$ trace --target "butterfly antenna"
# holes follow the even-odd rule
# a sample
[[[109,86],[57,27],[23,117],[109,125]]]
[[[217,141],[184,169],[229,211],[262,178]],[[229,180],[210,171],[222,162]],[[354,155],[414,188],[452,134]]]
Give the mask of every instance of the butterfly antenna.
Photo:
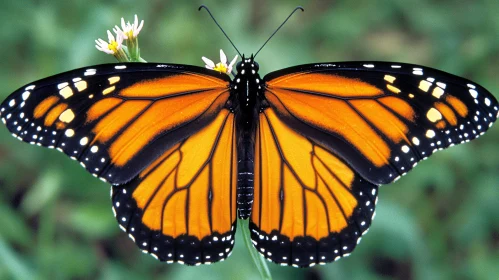
[[[301,10],[303,13],[304,11],[303,7],[299,6],[297,6],[289,15],[284,21],[272,34],[265,42],[256,53],[254,56],[255,58],[257,55],[269,41],[280,29],[289,19],[297,10]]]
[[[238,53],[240,57],[242,57],[241,53],[239,51],[231,40],[219,24],[214,17],[210,11],[207,6],[203,5],[201,5],[198,9],[198,11],[201,11],[202,8],[206,9],[206,10],[215,23],[219,28],[225,36],[235,49]]]

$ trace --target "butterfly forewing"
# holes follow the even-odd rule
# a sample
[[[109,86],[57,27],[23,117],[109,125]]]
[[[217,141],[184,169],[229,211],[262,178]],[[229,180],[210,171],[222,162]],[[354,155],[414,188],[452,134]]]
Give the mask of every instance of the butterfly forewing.
[[[369,62],[347,62],[345,63],[328,63],[298,66],[269,74],[265,77],[266,85],[265,97],[281,120],[298,132],[320,143],[343,159],[364,178],[375,184],[384,184],[392,182],[410,170],[421,160],[426,158],[438,150],[474,139],[484,133],[498,117],[498,101],[485,89],[477,84],[462,78],[437,70],[416,65]]]
[[[163,64],[128,63],[118,65],[114,64],[102,65],[74,70],[38,81],[19,89],[7,98],[0,106],[1,116],[11,133],[22,141],[59,150],[81,163],[90,173],[114,184],[121,184],[129,181],[164,151],[212,121],[228,99],[228,77],[199,67]]]

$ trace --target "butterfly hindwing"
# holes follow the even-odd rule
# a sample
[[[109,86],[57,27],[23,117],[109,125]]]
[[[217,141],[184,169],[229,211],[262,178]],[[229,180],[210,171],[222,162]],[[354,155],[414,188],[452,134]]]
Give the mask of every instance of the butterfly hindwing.
[[[167,64],[141,63],[126,63],[101,65],[79,69],[53,76],[30,84],[14,92],[0,106],[1,118],[14,136],[23,141],[41,146],[58,149],[79,162],[92,174],[114,184],[122,184],[128,182],[158,156],[182,139],[190,135],[212,121],[228,99],[228,76],[199,67]]]
[[[374,213],[378,187],[364,180],[347,164],[314,140],[293,130],[280,120],[273,108],[267,108],[260,114],[259,123],[256,134],[254,195],[253,210],[250,219],[251,238],[256,249],[266,258],[278,264],[304,267],[331,262],[351,253],[362,236],[370,226]]]
[[[112,187],[113,208],[120,225],[143,251],[149,253],[162,261],[184,263],[190,265],[207,264],[223,260],[229,256],[233,246],[236,227],[236,195],[237,163],[234,115],[224,108],[211,123],[198,132],[171,147],[128,184]]]
[[[283,121],[295,130],[325,146],[343,159],[364,178],[375,184],[386,184],[392,182],[410,170],[421,160],[426,158],[438,150],[471,140],[483,134],[498,117],[498,101],[485,89],[477,84],[462,78],[434,69],[409,64],[378,62],[346,62],[344,63],[326,63],[297,66],[268,74],[264,79],[266,83],[265,98]]]

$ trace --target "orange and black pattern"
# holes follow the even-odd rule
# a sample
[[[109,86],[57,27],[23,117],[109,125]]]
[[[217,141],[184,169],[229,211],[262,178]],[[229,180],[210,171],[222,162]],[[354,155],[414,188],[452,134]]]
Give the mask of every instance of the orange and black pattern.
[[[121,226],[142,250],[166,262],[177,262],[192,265],[219,261],[229,255],[233,245],[236,224],[235,181],[237,177],[234,165],[236,158],[233,114],[224,108],[229,96],[228,77],[199,67],[165,64],[128,63],[103,65],[74,70],[35,82],[16,91],[0,106],[2,120],[15,137],[31,144],[59,150],[76,160],[93,175],[113,184],[113,208]],[[213,171],[220,167],[220,172]]]
[[[176,65],[128,63],[102,65],[74,70],[35,82],[18,90],[8,97],[0,107],[2,120],[15,137],[28,143],[55,149],[63,152],[86,168],[91,174],[113,184],[122,184],[128,182],[161,153],[179,141],[213,120],[228,98],[228,76],[196,67],[193,71],[189,67]]]
[[[172,147],[141,172],[138,177],[125,185],[113,186],[112,192],[113,208],[121,228],[126,231],[142,250],[163,261],[184,263],[190,265],[207,264],[223,260],[229,256],[233,247],[236,224],[236,141],[234,131],[234,115],[224,108],[214,121],[196,133]]]
[[[254,205],[250,222],[252,242],[260,253],[268,259],[279,264],[303,267],[330,262],[349,255],[367,230],[374,215],[378,186],[364,180],[350,167],[315,141],[294,131],[280,120],[272,108],[266,108],[260,116],[259,126],[256,133]]]
[[[113,211],[120,226],[141,250],[166,263],[176,262],[189,265],[208,264],[226,259],[233,249],[237,218],[249,218],[252,242],[260,254],[277,264],[304,267],[331,262],[350,255],[370,226],[374,216],[379,185],[393,182],[436,151],[477,138],[496,122],[499,109],[497,100],[485,89],[474,82],[437,70],[416,65],[375,62],[324,63],[298,66],[274,72],[260,79],[257,62],[243,57],[233,81],[225,74],[194,66],[147,63],[108,64],[74,70],[29,84],[11,94],[0,106],[0,118],[14,136],[24,142],[59,150],[78,162],[93,175],[112,184]]]
[[[298,66],[272,73],[265,77],[267,85],[265,96],[280,118],[288,125],[300,133],[322,144],[344,160],[364,178],[374,184],[386,184],[392,182],[409,171],[421,160],[425,159],[436,151],[477,138],[489,128],[498,117],[498,105],[496,100],[486,89],[468,80],[440,71],[425,67],[400,63],[396,64],[383,62],[347,62],[343,63],[318,64]]]

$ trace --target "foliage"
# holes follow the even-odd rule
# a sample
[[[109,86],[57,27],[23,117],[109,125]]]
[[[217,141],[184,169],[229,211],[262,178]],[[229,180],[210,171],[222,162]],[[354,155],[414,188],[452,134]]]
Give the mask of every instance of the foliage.
[[[437,68],[466,77],[483,85],[499,97],[499,6],[496,0],[464,1],[441,0],[379,1],[262,1],[230,1],[205,2],[242,52],[247,54],[256,50],[296,5],[303,5],[305,12],[296,14],[257,57],[263,73],[298,64],[322,61],[367,60],[382,60],[415,63]],[[243,242],[237,242],[233,255],[223,263],[199,267],[163,264],[144,254],[119,229],[110,209],[109,186],[87,174],[83,169],[60,153],[24,144],[11,137],[5,128],[0,129],[0,279],[65,279],[69,278],[116,279],[257,279],[259,275]],[[298,269],[268,264],[275,279],[497,279],[499,272],[499,162],[499,129],[495,127],[479,140],[437,154],[395,184],[381,188],[377,214],[369,233],[350,257],[329,265],[307,269]],[[104,2],[74,1],[23,1],[5,0],[0,10],[1,40],[0,95],[2,99],[19,87],[33,80],[75,68],[114,61],[113,57],[96,51],[93,40],[104,36],[123,17],[130,19],[137,13],[145,22],[141,37],[141,55],[149,61],[204,65],[201,56],[217,57],[220,47],[232,58],[236,53],[206,14],[196,11],[199,3],[174,1],[108,1]],[[239,232],[236,240],[243,241]]]

